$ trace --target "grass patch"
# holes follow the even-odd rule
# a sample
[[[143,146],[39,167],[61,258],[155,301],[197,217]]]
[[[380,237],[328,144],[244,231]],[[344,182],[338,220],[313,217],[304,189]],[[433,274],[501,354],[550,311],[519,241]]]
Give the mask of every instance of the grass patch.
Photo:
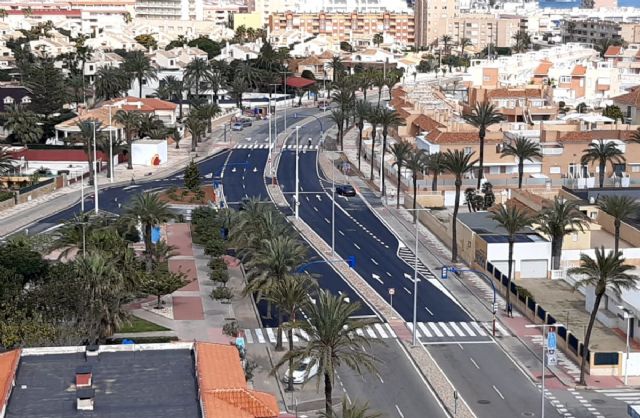
[[[126,324],[118,330],[118,333],[138,333],[145,332],[166,331],[170,331],[170,329],[145,320],[134,316],[132,316],[129,324]]]

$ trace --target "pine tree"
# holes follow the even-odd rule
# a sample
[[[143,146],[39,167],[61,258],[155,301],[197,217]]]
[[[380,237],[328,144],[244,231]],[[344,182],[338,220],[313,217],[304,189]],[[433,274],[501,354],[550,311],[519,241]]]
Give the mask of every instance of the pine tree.
[[[199,190],[200,182],[201,184],[199,170],[197,164],[192,160],[185,169],[185,173],[184,177],[185,187],[191,191]]]

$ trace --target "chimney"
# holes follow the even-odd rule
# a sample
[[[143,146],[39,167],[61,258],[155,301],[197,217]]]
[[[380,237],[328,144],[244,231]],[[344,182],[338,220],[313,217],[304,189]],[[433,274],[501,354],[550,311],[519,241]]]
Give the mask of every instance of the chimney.
[[[77,410],[82,411],[94,411],[94,401],[95,393],[94,389],[87,388],[77,390],[76,394],[76,398]]]
[[[75,383],[77,389],[87,388],[91,388],[92,384],[92,369],[91,365],[85,364],[87,365],[82,365],[76,368],[75,375]]]

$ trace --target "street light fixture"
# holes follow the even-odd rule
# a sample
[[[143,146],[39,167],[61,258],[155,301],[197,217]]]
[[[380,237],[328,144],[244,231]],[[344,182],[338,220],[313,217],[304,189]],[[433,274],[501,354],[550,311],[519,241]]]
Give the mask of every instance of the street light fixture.
[[[296,146],[295,155],[296,153],[295,160],[295,173],[296,171],[295,178],[295,218],[299,220],[299,132],[300,126],[296,126]]]
[[[99,208],[98,185],[98,181],[97,158],[96,135],[96,121],[91,121],[93,128],[93,160],[94,182],[94,191],[95,211],[96,215],[99,214]]]
[[[560,327],[564,327],[564,325],[559,323],[555,323],[551,324],[528,324],[524,326],[527,328],[542,328],[542,361],[541,390],[541,418],[545,418],[545,373],[546,369],[545,358],[547,348],[547,331],[550,326],[556,328]]]
[[[628,385],[628,366],[630,355],[630,322],[633,316],[632,316],[630,311],[622,305],[617,306],[622,312],[622,318],[627,321],[626,340],[626,353],[625,357],[624,378],[624,385]]]

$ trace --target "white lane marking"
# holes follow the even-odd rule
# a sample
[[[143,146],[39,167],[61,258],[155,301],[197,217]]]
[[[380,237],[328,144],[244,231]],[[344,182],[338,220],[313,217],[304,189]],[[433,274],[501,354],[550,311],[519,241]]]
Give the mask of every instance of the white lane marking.
[[[325,217],[324,219],[329,225],[331,223],[330,220]]]
[[[408,288],[403,286],[403,289],[409,294],[411,294],[411,292]]]
[[[392,274],[390,272],[386,272],[386,274],[390,277],[392,277]]]
[[[419,328],[425,335],[427,337],[431,338],[432,336],[431,332],[429,330],[424,323],[420,322],[421,323],[418,323]]]
[[[401,410],[397,404],[396,403],[395,407],[397,411],[399,416],[401,417],[399,418],[404,418],[404,416]]]
[[[377,336],[371,327],[367,326],[366,325],[365,330],[369,336],[369,337],[374,339],[378,337]]]
[[[379,275],[375,274],[372,274],[372,278],[376,280],[382,284],[384,284],[382,280],[381,280]]]
[[[426,324],[430,327],[437,337],[443,337],[444,335],[440,330],[434,323],[430,322],[429,322]]]
[[[470,357],[470,360],[477,369],[480,369],[479,365],[478,365],[474,359]]]
[[[386,323],[384,324],[387,330],[387,331],[392,338],[396,338],[396,335],[389,323]]]
[[[263,334],[262,329],[255,329],[256,335],[258,339],[258,342],[262,344],[266,342],[266,341]]]
[[[380,382],[384,384],[384,381],[378,372],[376,372],[376,375],[380,381]]]
[[[493,388],[502,399],[505,400],[505,398],[495,385],[493,385]]]
[[[447,327],[446,323],[442,322],[438,322],[438,324],[444,331],[447,335],[449,337],[453,337],[454,335],[454,333]]]
[[[318,212],[317,206],[316,208],[314,205],[313,209],[317,212]]]
[[[379,263],[373,258],[371,258],[371,260],[375,265],[379,265]]]
[[[354,241],[353,245],[359,250],[361,249]]]
[[[340,230],[337,231],[343,236],[345,236],[345,234]]]
[[[375,324],[374,325],[375,329],[376,329],[382,338],[388,338],[388,336],[385,331],[382,325],[383,324],[377,323]]]
[[[465,336],[464,332],[459,328],[455,322],[448,322],[449,326],[459,335],[457,336]]]
[[[251,330],[249,329],[244,329],[244,335],[247,342],[249,344],[253,343],[253,339],[252,337]]]
[[[480,336],[485,336],[486,334],[484,330],[475,322],[471,322],[471,326],[476,329]]]
[[[361,328],[357,328],[359,329],[356,329],[356,334],[362,337],[364,336],[364,333],[362,329]]]
[[[468,332],[469,336],[476,336],[476,335],[469,325],[465,322],[461,322],[460,325]]]
[[[425,310],[427,310],[427,311],[430,315],[434,316],[433,312],[427,307],[425,305]]]
[[[413,323],[409,322],[408,321],[407,325],[411,333],[413,334],[414,330],[413,325]],[[419,338],[421,338],[421,335],[419,331],[417,329],[416,332],[416,336]],[[421,324],[420,322],[419,324]]]
[[[269,339],[270,343],[276,343],[277,339],[276,336],[275,336],[272,328],[267,328],[266,331],[267,335]]]

